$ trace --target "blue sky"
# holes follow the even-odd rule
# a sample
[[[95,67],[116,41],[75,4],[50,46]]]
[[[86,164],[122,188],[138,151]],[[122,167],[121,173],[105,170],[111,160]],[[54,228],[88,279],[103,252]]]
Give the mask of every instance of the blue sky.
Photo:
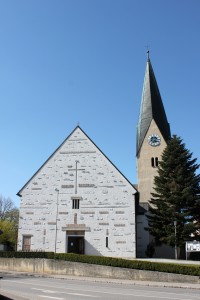
[[[69,0],[0,0],[0,100],[1,104],[0,133],[1,142],[0,153],[0,194],[6,197],[11,197],[17,206],[19,202],[16,194],[21,188],[78,124],[130,181],[137,183],[135,150],[136,148],[136,127],[138,119],[146,61],[146,44],[150,49],[150,56],[172,133],[181,136],[187,147],[199,161],[200,140],[199,136],[200,42],[200,0],[194,0]]]

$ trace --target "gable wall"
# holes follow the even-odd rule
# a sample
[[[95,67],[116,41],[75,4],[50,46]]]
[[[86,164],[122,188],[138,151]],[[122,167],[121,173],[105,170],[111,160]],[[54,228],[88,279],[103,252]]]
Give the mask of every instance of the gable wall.
[[[85,253],[90,254],[123,257],[135,257],[135,190],[119,171],[112,164],[78,127],[73,133],[57,151],[35,175],[21,191],[20,219],[19,228],[18,250],[22,250],[22,239],[23,235],[31,235],[31,249],[35,250],[54,251],[56,242],[56,252],[67,252],[67,236],[66,231],[75,226],[76,230],[72,235],[79,234],[78,228],[82,229],[85,228]],[[72,209],[72,197],[80,197],[80,209]],[[76,170],[75,172],[76,160],[78,169],[77,174],[77,194],[76,191]],[[106,237],[108,237],[108,247],[106,247]],[[56,225],[57,227],[57,239],[56,236]],[[55,192],[56,188],[60,192]],[[57,226],[56,223],[56,214],[57,216]]]

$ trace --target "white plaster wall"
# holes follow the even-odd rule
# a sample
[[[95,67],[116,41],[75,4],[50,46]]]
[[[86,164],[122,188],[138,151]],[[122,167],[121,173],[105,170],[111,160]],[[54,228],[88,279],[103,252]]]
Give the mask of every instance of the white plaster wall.
[[[23,235],[32,235],[31,240],[31,249],[35,250],[54,251],[55,247],[56,217],[57,203],[58,201],[57,228],[57,242],[56,246],[57,252],[66,252],[66,232],[61,229],[70,224],[74,224],[74,214],[77,213],[77,223],[84,225],[89,229],[85,233],[85,253],[90,254],[121,257],[136,257],[135,228],[135,190],[128,181],[102,153],[85,134],[78,126],[75,130],[25,186],[20,192],[21,196],[19,229],[18,250],[22,250],[22,239]],[[80,209],[72,209],[72,196],[80,196]],[[77,164],[78,171],[77,182],[77,194],[75,193],[76,161],[80,161]],[[106,235],[108,238],[108,247],[106,247]],[[59,193],[54,190],[59,189]]]

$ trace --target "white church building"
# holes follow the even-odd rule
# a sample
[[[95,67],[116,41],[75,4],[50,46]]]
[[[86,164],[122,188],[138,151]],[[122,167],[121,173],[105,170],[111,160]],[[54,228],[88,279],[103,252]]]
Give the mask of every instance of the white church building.
[[[135,198],[136,190],[129,181],[104,154],[94,143],[78,125],[74,130],[24,186],[18,193],[21,201],[20,206],[20,213],[18,237],[18,251],[52,251],[58,253],[78,253],[92,255],[136,258],[136,227]]]

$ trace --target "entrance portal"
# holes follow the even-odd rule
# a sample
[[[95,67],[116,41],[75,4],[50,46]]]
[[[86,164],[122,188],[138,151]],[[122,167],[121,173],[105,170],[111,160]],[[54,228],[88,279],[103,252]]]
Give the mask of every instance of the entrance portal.
[[[84,237],[82,236],[83,237],[77,236],[79,237],[75,236],[68,236],[68,253],[84,254]]]

